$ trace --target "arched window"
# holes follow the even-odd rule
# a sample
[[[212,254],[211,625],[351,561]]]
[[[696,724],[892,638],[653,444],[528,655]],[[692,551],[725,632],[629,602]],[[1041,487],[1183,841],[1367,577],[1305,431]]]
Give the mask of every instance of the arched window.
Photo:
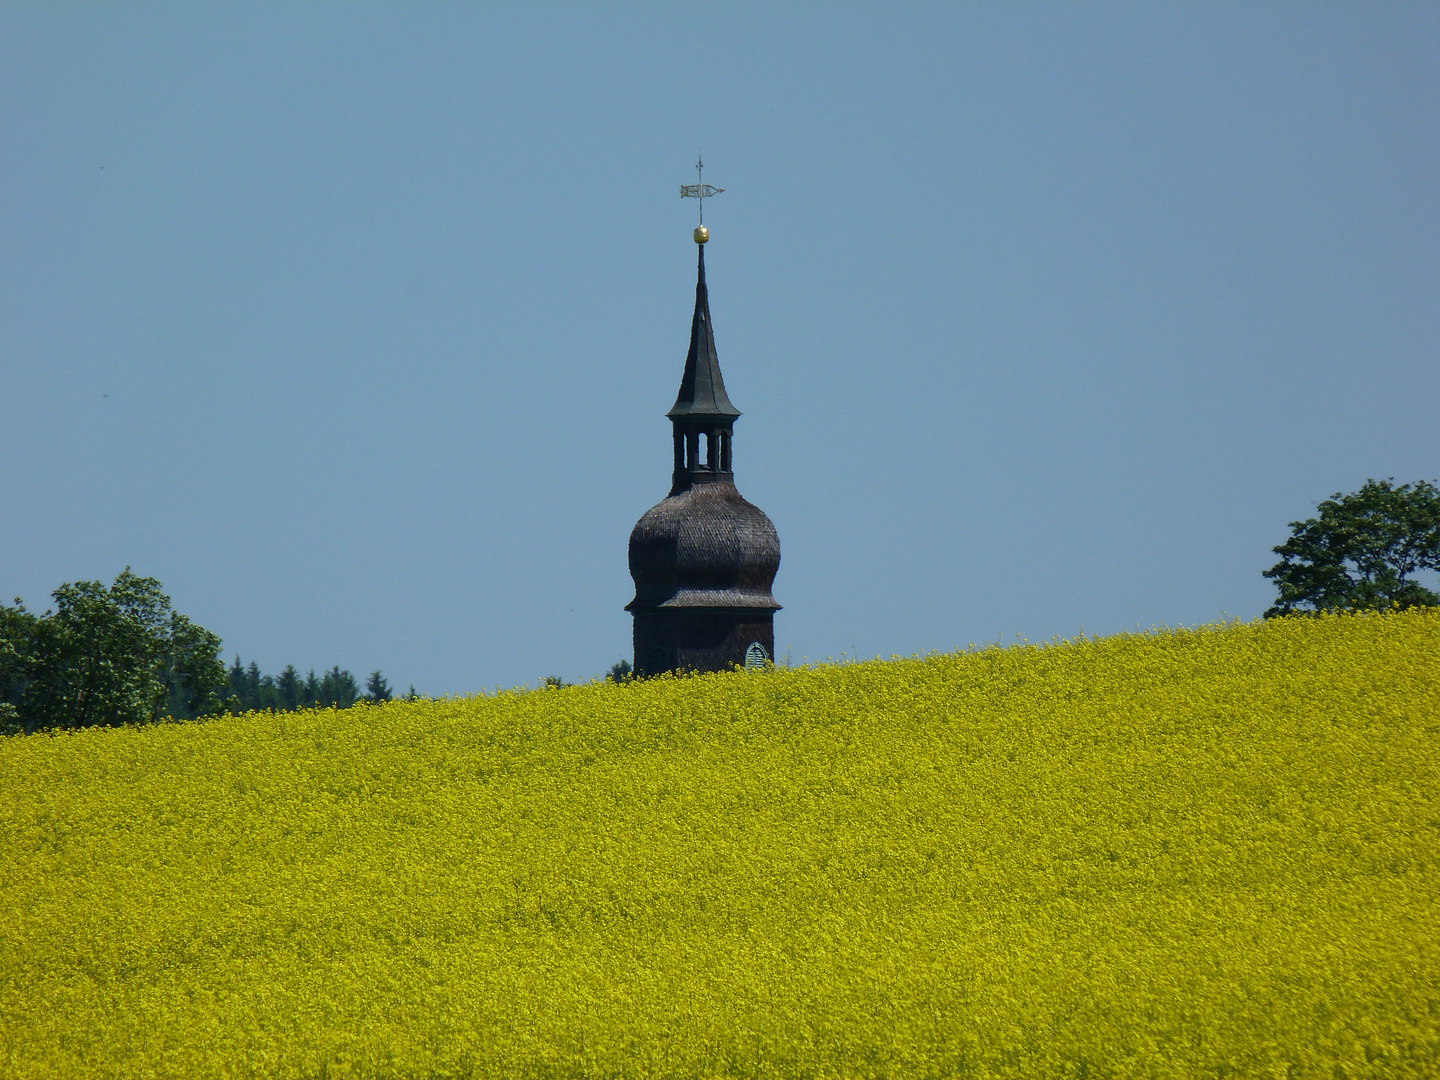
[[[748,647],[745,654],[745,669],[750,670],[763,669],[770,663],[770,657],[764,646],[758,642],[752,642]]]

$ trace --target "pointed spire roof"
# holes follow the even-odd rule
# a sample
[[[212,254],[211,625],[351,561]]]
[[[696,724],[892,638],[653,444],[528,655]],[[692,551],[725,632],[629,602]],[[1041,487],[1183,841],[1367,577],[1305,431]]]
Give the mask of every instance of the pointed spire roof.
[[[690,344],[681,385],[675,404],[666,415],[673,420],[690,417],[701,418],[734,418],[742,414],[730,401],[725,389],[716,353],[706,286],[703,245],[699,245],[698,278]]]

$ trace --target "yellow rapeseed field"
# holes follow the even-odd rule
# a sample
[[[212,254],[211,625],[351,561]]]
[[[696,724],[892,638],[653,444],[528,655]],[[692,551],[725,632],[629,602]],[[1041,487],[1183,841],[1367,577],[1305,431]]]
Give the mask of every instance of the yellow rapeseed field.
[[[7,1078],[164,1077],[1435,1077],[1440,1069],[1440,611],[1302,618],[907,660],[673,679],[124,730],[89,730],[0,741],[0,1074]]]

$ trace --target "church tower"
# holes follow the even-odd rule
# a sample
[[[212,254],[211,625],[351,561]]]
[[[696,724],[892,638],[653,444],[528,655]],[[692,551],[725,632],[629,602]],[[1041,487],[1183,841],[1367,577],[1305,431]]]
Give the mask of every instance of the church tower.
[[[702,225],[694,231],[699,255],[696,294],[689,347],[678,397],[667,415],[673,426],[673,471],[670,495],[643,515],[629,537],[629,567],[636,586],[635,599],[625,608],[634,616],[634,671],[641,677],[668,671],[721,671],[737,665],[755,667],[769,661],[774,655],[773,615],[780,608],[770,592],[780,561],[779,537],[768,516],[741,496],[734,483],[732,437],[734,422],[741,414],[728,398],[717,358],[706,285],[704,251],[709,232]]]

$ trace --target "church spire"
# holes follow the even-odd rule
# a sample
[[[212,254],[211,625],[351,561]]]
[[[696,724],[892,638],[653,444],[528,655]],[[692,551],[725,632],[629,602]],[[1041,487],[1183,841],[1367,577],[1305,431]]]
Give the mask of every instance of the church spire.
[[[734,419],[742,414],[728,399],[718,361],[709,307],[704,260],[704,247],[702,242],[697,245],[699,253],[697,287],[690,342],[681,385],[674,405],[666,414],[673,421],[684,419]]]
[[[731,447],[734,420],[742,414],[728,399],[717,358],[705,274],[704,247],[710,235],[703,223],[703,202],[724,190],[703,183],[703,161],[697,161],[697,184],[681,186],[681,198],[695,197],[702,210],[701,224],[692,233],[698,249],[697,285],[689,348],[679,393],[667,415],[673,424],[674,468],[671,495],[680,494],[696,485],[716,481],[733,482]]]

